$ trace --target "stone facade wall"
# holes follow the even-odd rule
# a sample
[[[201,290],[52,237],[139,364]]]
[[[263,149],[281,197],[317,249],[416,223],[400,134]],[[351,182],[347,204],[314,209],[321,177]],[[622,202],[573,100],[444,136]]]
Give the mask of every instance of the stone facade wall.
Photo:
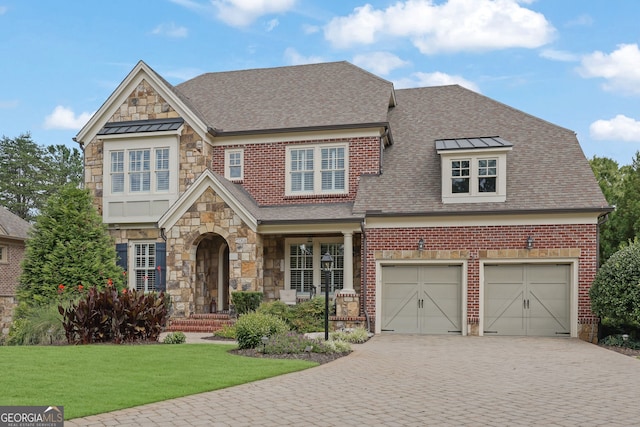
[[[263,246],[262,237],[251,230],[242,220],[213,190],[209,189],[199,198],[176,224],[166,231],[167,241],[167,291],[172,297],[175,317],[188,316],[196,312],[195,290],[197,281],[196,275],[197,247],[203,237],[212,234],[221,236],[229,246],[229,291],[263,291]]]
[[[19,282],[19,278],[22,272],[21,263],[24,257],[25,249],[24,242],[20,242],[13,240],[8,240],[0,239],[0,245],[6,248],[7,263],[0,263],[0,335],[7,335],[12,322],[13,311],[17,304],[15,297],[15,292]]]
[[[136,120],[148,120],[180,117],[179,115],[144,79],[109,119],[108,122],[118,122]],[[204,142],[204,138],[196,133],[194,129],[185,123],[180,139],[179,148],[180,155],[179,186],[179,192],[183,193],[210,164],[211,152],[211,146]],[[103,182],[104,142],[98,137],[91,141],[85,148],[85,188],[89,189],[94,196],[94,204],[100,213],[102,213]]]
[[[584,339],[593,334],[593,327],[597,328],[597,318],[590,310],[589,289],[597,271],[596,225],[549,225],[545,226],[497,226],[453,227],[373,229],[367,230],[367,285],[364,306],[375,320],[376,282],[376,260],[434,260],[453,261],[463,259],[467,260],[467,322],[471,327],[472,334],[478,334],[480,302],[479,297],[480,281],[480,260],[520,259],[524,262],[531,259],[552,261],[561,258],[574,258],[579,260],[578,295],[578,334]],[[528,236],[534,237],[534,248],[529,250],[524,248]],[[419,251],[416,246],[421,238],[425,241],[424,250]]]
[[[259,205],[318,203],[319,196],[285,196],[286,148],[297,144],[348,143],[349,163],[349,193],[344,195],[328,195],[322,197],[322,203],[355,201],[360,175],[379,173],[380,163],[380,138],[366,138],[334,139],[328,140],[306,140],[255,144],[218,146],[214,148],[213,155],[212,170],[224,176],[225,149],[242,148],[244,152],[244,178],[242,182],[244,188],[249,192]]]

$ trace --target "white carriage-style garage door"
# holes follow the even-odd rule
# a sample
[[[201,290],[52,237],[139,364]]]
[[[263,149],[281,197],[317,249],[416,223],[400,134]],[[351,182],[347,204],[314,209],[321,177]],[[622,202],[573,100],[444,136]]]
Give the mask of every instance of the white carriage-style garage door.
[[[462,321],[462,289],[461,266],[382,266],[382,286],[381,329],[384,332],[430,334],[460,334]]]
[[[570,265],[548,265],[526,264],[524,265],[485,265],[484,274],[484,335],[551,336],[570,336]]]

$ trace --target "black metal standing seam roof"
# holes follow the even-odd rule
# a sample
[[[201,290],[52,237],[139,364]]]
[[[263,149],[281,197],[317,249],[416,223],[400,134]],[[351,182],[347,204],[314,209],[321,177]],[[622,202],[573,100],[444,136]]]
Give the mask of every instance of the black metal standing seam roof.
[[[496,136],[494,137],[464,138],[452,139],[441,139],[435,141],[436,146],[436,150],[454,150],[471,149],[494,148],[499,148],[512,147],[514,144]]]
[[[135,121],[111,122],[105,124],[103,128],[99,131],[97,135],[109,135],[135,133],[167,131],[173,131],[179,129],[185,121],[181,118],[169,118],[167,119],[139,120]]]

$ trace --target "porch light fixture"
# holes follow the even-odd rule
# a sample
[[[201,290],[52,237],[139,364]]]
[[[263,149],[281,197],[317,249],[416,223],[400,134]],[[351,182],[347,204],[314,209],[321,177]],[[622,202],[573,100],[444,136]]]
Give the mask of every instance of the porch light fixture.
[[[420,238],[418,242],[418,250],[420,251],[424,250],[424,243],[425,243],[423,238]]]
[[[324,315],[325,341],[328,341],[329,337],[329,295],[330,275],[332,267],[333,259],[328,251],[321,257],[321,265],[324,272],[325,292],[325,311]]]
[[[533,240],[532,236],[528,236],[526,240],[526,244],[525,248],[529,250],[532,249],[533,249],[534,244],[534,240]]]

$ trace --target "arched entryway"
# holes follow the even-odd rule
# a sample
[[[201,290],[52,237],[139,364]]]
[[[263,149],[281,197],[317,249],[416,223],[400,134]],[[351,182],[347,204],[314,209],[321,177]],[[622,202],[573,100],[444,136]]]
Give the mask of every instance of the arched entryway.
[[[226,312],[229,308],[229,248],[227,243],[223,237],[215,233],[208,233],[201,236],[195,243],[197,245],[196,254],[196,275],[195,300],[196,302],[195,313],[199,314],[203,313],[220,312]],[[215,304],[211,303],[215,300]]]

